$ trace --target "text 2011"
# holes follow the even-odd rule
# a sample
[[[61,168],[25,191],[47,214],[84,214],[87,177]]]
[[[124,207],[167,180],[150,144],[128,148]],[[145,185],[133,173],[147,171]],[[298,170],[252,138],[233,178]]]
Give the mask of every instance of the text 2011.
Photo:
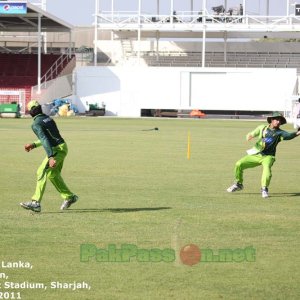
[[[22,299],[21,297],[21,293],[19,292],[0,292],[0,299]]]

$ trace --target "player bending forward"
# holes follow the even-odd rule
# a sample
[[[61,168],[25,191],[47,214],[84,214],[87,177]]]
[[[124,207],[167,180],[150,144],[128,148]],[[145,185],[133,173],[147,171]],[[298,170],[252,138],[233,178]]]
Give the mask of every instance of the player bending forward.
[[[229,192],[235,192],[243,189],[243,173],[245,169],[256,167],[262,164],[263,170],[261,181],[261,191],[263,199],[268,197],[268,187],[269,187],[272,175],[271,168],[275,161],[276,148],[279,142],[283,140],[290,140],[300,135],[300,131],[294,132],[287,132],[280,129],[280,125],[286,124],[286,120],[280,113],[276,112],[273,115],[267,118],[268,125],[260,125],[246,136],[247,141],[249,141],[256,137],[259,139],[253,148],[247,151],[248,154],[235,163],[235,178],[236,182],[226,190]]]
[[[65,183],[61,175],[63,164],[68,152],[67,144],[61,136],[54,120],[42,112],[41,105],[36,101],[33,100],[28,103],[27,107],[33,119],[32,129],[38,138],[36,142],[25,145],[25,151],[28,152],[40,146],[43,146],[46,152],[47,156],[43,161],[37,171],[37,180],[35,192],[32,197],[32,201],[20,203],[23,208],[31,210],[35,212],[41,212],[41,207],[40,203],[42,199],[46,187],[47,179],[48,178],[60,194],[64,201],[60,208],[63,210],[68,208],[78,200],[78,196],[71,192]]]

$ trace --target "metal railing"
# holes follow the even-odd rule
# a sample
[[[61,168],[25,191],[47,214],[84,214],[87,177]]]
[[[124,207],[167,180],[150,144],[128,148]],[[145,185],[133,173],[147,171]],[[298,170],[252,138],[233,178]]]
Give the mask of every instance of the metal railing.
[[[57,77],[62,70],[64,66],[65,66],[75,57],[64,54],[62,54],[46,72],[41,78],[41,83],[43,84]]]
[[[217,14],[190,12],[185,11],[170,15],[158,15],[146,13],[131,12],[123,11],[114,12],[108,11],[103,11],[98,14],[98,27],[104,30],[135,30],[139,29],[143,30],[176,29],[180,29],[203,30],[203,26],[205,25],[207,30],[222,27],[226,27],[227,31],[234,30],[249,31],[257,29],[277,30],[298,31],[300,30],[300,16],[291,15],[287,16],[271,16],[249,15],[239,15]]]

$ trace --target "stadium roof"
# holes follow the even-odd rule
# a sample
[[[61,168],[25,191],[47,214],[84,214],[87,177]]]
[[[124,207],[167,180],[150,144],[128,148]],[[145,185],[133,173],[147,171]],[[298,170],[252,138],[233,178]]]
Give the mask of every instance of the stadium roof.
[[[0,31],[5,32],[38,32],[38,23],[39,15],[41,15],[41,32],[70,32],[73,26],[62,20],[37,7],[38,6],[28,3],[27,4],[27,14],[9,14],[5,15],[0,13]]]

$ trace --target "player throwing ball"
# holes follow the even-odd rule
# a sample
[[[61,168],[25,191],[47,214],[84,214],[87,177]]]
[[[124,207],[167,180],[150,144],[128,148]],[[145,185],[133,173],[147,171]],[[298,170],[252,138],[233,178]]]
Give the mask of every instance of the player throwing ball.
[[[227,189],[227,192],[235,192],[243,189],[243,173],[245,169],[256,167],[262,164],[263,170],[261,181],[261,189],[262,197],[265,198],[269,197],[268,190],[272,175],[271,168],[275,161],[276,148],[279,142],[283,140],[290,140],[300,135],[300,131],[294,132],[287,132],[280,129],[280,125],[286,124],[286,120],[279,112],[274,112],[273,115],[267,118],[268,125],[260,125],[246,136],[247,142],[254,138],[258,138],[257,142],[253,148],[247,151],[248,154],[235,163],[235,183]]]
[[[69,208],[74,203],[78,200],[78,196],[71,192],[65,183],[61,175],[63,164],[68,152],[68,148],[58,129],[54,120],[42,112],[41,106],[37,101],[33,100],[28,103],[27,107],[33,119],[32,129],[38,138],[38,140],[32,143],[25,145],[25,151],[29,152],[38,147],[43,146],[47,156],[43,161],[37,171],[37,180],[35,192],[32,197],[32,201],[20,203],[23,208],[37,212],[41,212],[41,207],[40,203],[42,199],[46,187],[47,179],[49,179],[64,200],[63,204],[61,206],[62,210]]]

